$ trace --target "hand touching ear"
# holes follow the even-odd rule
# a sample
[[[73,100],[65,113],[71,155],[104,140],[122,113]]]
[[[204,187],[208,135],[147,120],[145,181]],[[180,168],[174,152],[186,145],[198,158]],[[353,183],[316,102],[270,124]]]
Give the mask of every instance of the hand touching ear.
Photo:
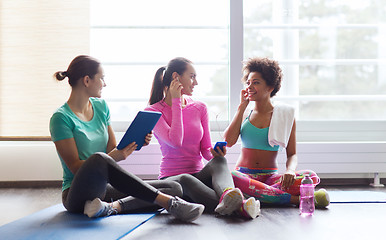
[[[170,93],[172,98],[180,98],[181,96],[181,91],[183,88],[181,83],[180,82],[178,77],[176,77],[171,83],[169,89]]]

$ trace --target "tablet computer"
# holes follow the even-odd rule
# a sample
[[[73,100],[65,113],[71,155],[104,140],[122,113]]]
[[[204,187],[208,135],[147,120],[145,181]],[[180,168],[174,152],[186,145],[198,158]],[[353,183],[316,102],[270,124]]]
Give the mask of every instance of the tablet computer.
[[[140,150],[145,142],[145,138],[148,133],[150,133],[158,121],[162,114],[162,113],[158,112],[148,111],[139,111],[127,130],[119,143],[117,147],[118,151],[122,149],[131,143],[136,141],[137,146],[136,150]]]

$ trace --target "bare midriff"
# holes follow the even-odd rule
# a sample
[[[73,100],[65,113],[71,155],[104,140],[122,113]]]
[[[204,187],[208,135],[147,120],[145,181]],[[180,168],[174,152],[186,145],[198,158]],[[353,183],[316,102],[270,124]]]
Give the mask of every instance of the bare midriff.
[[[241,153],[239,158],[236,164],[236,167],[257,168],[277,168],[277,163],[276,159],[278,152],[276,151],[269,151],[256,149],[242,148],[241,149]]]

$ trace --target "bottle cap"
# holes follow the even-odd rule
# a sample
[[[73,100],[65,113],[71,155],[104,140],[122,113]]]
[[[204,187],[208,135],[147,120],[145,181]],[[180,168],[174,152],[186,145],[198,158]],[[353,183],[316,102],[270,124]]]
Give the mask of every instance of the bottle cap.
[[[313,182],[309,175],[306,176],[302,179],[301,184],[313,184]]]

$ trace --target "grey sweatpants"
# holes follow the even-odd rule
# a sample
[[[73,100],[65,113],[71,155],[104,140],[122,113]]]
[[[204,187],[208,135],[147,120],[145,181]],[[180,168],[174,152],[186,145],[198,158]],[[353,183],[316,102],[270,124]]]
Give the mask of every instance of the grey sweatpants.
[[[234,188],[233,180],[227,164],[227,161],[225,157],[215,157],[206,164],[204,168],[200,171],[196,173],[192,174],[182,174],[174,176],[167,177],[162,179],[172,180],[177,182],[182,185],[183,193],[183,198],[194,202],[203,204],[205,207],[205,211],[213,212],[219,202],[219,200],[225,189],[230,188]]]

